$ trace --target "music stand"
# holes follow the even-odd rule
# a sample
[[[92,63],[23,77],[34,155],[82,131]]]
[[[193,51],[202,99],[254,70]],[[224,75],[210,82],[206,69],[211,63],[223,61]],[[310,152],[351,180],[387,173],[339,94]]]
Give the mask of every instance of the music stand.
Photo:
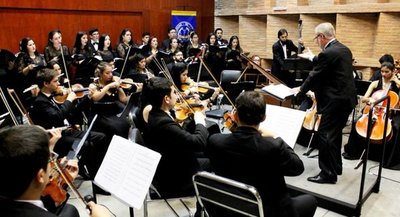
[[[287,70],[287,71],[295,73],[294,81],[293,82],[294,86],[298,86],[301,85],[304,80],[308,75],[308,71],[312,70],[313,66],[312,62],[307,59],[301,58],[286,58],[288,59],[284,59],[283,68],[283,70]]]
[[[371,84],[371,81],[357,80],[355,80],[355,84],[357,95],[361,95],[362,96],[366,93],[368,89],[370,84]]]

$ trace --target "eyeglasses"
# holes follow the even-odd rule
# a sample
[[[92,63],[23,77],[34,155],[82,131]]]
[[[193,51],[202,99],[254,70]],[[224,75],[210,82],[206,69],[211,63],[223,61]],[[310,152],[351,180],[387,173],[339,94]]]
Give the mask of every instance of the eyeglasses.
[[[322,34],[318,34],[314,37],[313,41],[314,40],[318,39],[318,37],[323,36]]]

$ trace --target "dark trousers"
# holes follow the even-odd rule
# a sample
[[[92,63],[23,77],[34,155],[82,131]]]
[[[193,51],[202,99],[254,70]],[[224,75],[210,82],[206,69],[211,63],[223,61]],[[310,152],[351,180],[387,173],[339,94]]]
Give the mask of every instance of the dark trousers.
[[[342,131],[346,124],[348,117],[352,110],[348,109],[349,110],[336,110],[332,112],[322,114],[321,119],[320,125],[317,133],[319,144],[319,166],[321,170],[321,175],[327,178],[331,178],[335,179],[337,176],[342,174],[342,160],[341,156],[342,136]]]

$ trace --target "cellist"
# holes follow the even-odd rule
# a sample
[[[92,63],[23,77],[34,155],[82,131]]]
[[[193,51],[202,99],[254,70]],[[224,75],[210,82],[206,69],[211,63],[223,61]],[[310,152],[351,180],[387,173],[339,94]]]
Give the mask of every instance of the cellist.
[[[394,73],[395,69],[394,65],[389,62],[385,62],[381,64],[381,79],[374,81],[370,84],[368,89],[364,96],[362,97],[361,102],[371,104],[375,102],[375,99],[371,97],[373,93],[379,90],[383,90],[388,89],[398,94],[400,86],[400,81]],[[353,160],[359,158],[365,147],[365,141],[358,138],[358,136],[354,126],[355,124],[353,125],[348,142],[344,147],[344,153],[342,154],[345,159]],[[376,158],[372,156],[379,156],[381,156],[377,153],[380,150],[371,150],[369,157]]]

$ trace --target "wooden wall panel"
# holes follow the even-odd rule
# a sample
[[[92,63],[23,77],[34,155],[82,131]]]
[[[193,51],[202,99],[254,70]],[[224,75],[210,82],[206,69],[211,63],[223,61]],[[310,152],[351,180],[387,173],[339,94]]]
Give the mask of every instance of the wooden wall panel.
[[[105,33],[110,34],[113,47],[118,41],[119,35],[122,29],[127,27],[133,30],[133,37],[135,41],[140,41],[142,32],[146,31],[157,37],[161,41],[167,37],[167,30],[170,25],[171,19],[171,10],[192,10],[197,11],[197,31],[204,40],[209,32],[213,31],[214,27],[214,0],[201,0],[196,1],[174,0],[167,1],[161,0],[142,1],[122,0],[108,0],[86,1],[75,0],[61,1],[47,0],[33,1],[15,0],[11,1],[5,0],[0,0],[0,48],[7,49],[13,52],[17,52],[19,40],[24,37],[28,36],[32,37],[37,45],[39,52],[42,52],[44,47],[47,43],[47,35],[49,31],[58,28],[62,31],[64,44],[71,48],[73,45],[77,31],[85,31],[94,26],[99,28],[100,34]]]

